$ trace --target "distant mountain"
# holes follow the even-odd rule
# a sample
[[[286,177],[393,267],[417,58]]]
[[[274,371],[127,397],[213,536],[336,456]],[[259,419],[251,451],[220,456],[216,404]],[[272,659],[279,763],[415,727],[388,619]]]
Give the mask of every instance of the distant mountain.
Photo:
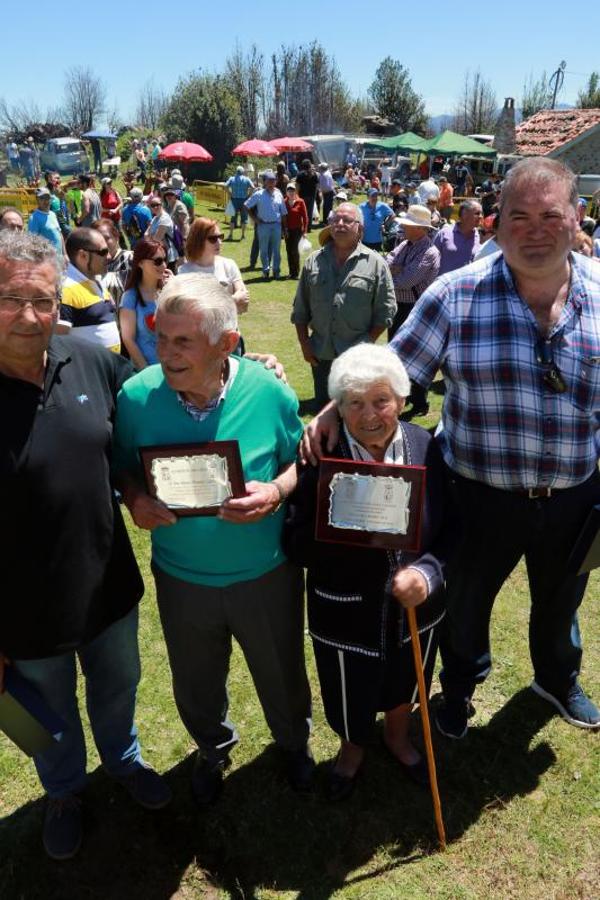
[[[453,117],[451,114],[441,114],[429,118],[428,123],[429,128],[435,135],[447,129],[451,129]],[[573,104],[563,103],[557,103],[555,108],[561,110],[574,108]],[[515,123],[518,124],[522,121],[522,112],[520,108],[515,108]],[[497,116],[500,115],[501,109],[497,109]]]
[[[428,121],[428,128],[435,134],[443,132],[445,130],[450,128],[453,117],[451,114],[442,114],[430,117]]]

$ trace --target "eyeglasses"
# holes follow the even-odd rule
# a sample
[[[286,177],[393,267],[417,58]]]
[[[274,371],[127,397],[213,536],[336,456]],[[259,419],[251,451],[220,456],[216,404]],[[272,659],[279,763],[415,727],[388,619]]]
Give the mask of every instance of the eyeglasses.
[[[552,342],[549,340],[539,340],[536,347],[536,354],[537,360],[544,368],[543,381],[554,393],[561,394],[567,390],[567,385],[561,372],[554,360],[552,350]]]
[[[100,249],[85,247],[84,250],[89,253],[102,257],[106,257],[109,253],[108,247]]]
[[[47,297],[27,298],[5,295],[7,296],[0,296],[0,312],[14,314],[23,311],[29,304],[37,315],[45,315],[52,314],[56,307],[56,297],[51,298]]]
[[[223,241],[225,235],[221,234],[217,234],[215,235],[208,235],[206,238],[209,242],[215,244],[219,241]]]
[[[161,266],[162,265],[166,265],[167,261],[165,257],[154,257],[156,258],[151,258],[150,261],[157,267]]]
[[[358,219],[348,216],[333,216],[330,224],[334,225],[339,224],[349,225],[358,224]]]
[[[158,202],[156,203],[151,203],[149,204],[150,208],[157,208],[161,206],[162,204]]]

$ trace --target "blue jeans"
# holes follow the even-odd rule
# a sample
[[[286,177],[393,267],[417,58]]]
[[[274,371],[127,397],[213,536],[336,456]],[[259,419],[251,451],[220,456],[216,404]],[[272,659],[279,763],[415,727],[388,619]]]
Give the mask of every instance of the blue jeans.
[[[281,234],[281,227],[280,223],[259,223],[257,227],[262,270],[264,274],[268,274],[271,265],[275,276],[279,275],[280,270]]]
[[[124,777],[141,764],[141,753],[134,721],[136,691],[140,676],[140,664],[137,638],[138,607],[111,625],[92,641],[78,650],[54,657],[32,660],[13,660],[14,668],[31,682],[48,704],[65,722],[67,727],[60,741],[47,751],[33,758],[41,783],[50,797],[57,798],[82,790],[86,779],[86,747],[77,701],[77,682],[76,655],[79,659],[85,679],[87,710],[95,742],[104,767],[112,777]]]
[[[237,228],[237,218],[239,213],[242,226],[246,225],[248,218],[248,212],[245,206],[245,198],[231,198],[231,201],[235,209],[235,215],[231,217],[230,222]]]

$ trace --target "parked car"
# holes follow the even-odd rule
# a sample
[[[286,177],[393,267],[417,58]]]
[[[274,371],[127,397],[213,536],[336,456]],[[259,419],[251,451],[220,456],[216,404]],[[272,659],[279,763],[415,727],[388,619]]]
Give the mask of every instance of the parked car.
[[[40,166],[43,171],[57,171],[60,175],[79,174],[89,171],[89,160],[83,145],[80,140],[70,137],[49,139],[45,144],[40,154]]]

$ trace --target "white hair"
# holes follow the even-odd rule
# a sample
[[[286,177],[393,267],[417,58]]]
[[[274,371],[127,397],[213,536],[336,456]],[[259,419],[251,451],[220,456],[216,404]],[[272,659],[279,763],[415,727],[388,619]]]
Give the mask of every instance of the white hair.
[[[56,274],[57,290],[60,286],[63,272],[62,265],[58,258],[55,246],[44,238],[29,232],[19,232],[3,229],[0,233],[0,258],[10,261],[25,262],[35,265],[49,264],[53,267]]]
[[[212,346],[216,345],[224,333],[238,330],[237,308],[231,294],[220,283],[213,275],[198,273],[177,275],[169,279],[159,295],[157,302],[157,310],[170,314],[180,315],[202,313],[198,329],[205,335]]]
[[[395,395],[399,398],[406,398],[410,392],[410,380],[403,364],[395,353],[386,346],[363,343],[352,347],[335,359],[332,365],[328,381],[329,396],[338,403],[342,403],[346,394],[364,392],[377,382],[387,382]]]
[[[343,201],[336,209],[336,214],[344,207],[349,208],[355,211],[357,220],[361,226],[364,226],[364,217],[362,209],[358,206],[348,201]]]

